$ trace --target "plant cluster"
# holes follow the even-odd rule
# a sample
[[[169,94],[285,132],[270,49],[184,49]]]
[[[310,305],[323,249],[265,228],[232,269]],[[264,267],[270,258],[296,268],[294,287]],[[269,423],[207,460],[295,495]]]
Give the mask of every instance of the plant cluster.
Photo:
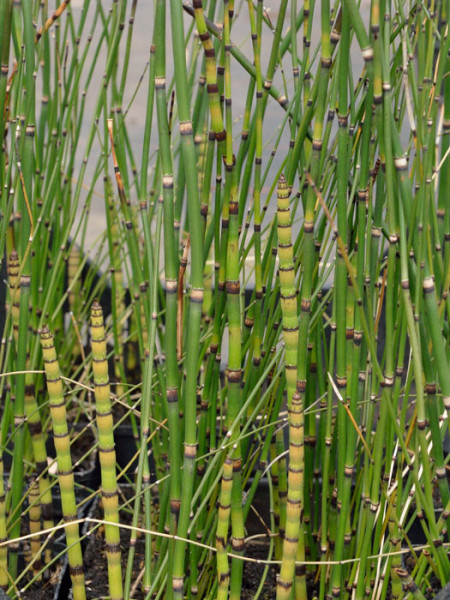
[[[450,581],[449,544],[450,507],[448,451],[444,451],[450,405],[450,201],[450,104],[448,0],[371,0],[367,6],[352,0],[281,0],[266,8],[260,0],[153,0],[148,28],[148,61],[136,87],[131,86],[135,21],[141,8],[137,0],[62,2],[5,0],[0,3],[0,133],[0,256],[4,256],[3,334],[0,349],[0,589],[17,598],[50,593],[49,577],[66,557],[74,600],[90,597],[83,556],[89,524],[103,535],[108,586],[101,597],[189,599],[425,598]],[[140,115],[139,158],[128,117],[138,92],[146,88],[146,110]],[[105,214],[106,226],[91,249],[87,234],[93,209]],[[118,431],[125,426],[132,432],[132,459],[122,464]],[[80,478],[79,465],[91,456],[100,474],[87,482]],[[94,498],[101,499],[101,520],[86,512]],[[85,430],[91,433],[90,445],[75,456]],[[249,586],[249,568],[259,565],[257,585]],[[256,507],[264,494],[268,510],[260,515]],[[234,107],[238,98],[246,109],[238,119]],[[275,115],[277,128],[269,134],[268,115]],[[261,529],[249,534],[255,517]]]

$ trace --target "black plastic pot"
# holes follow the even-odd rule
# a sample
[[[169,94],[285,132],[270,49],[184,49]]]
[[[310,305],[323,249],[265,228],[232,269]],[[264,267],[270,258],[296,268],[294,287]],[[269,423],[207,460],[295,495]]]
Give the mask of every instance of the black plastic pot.
[[[127,425],[120,425],[114,429],[114,436],[116,455],[116,461],[120,470],[124,470],[124,475],[132,477],[138,466],[138,459],[136,441],[133,435],[132,427]],[[148,453],[148,459],[151,481],[155,481],[156,477],[156,470],[152,452]]]

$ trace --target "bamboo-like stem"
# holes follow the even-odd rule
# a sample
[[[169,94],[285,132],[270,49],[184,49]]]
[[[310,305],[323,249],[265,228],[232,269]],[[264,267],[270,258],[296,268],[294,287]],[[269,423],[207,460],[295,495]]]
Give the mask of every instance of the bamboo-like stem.
[[[78,310],[80,292],[81,290],[81,282],[79,278],[79,269],[81,262],[81,253],[79,247],[75,244],[73,244],[70,250],[67,265],[67,286],[69,290],[68,299],[70,309],[72,313],[76,314]]]
[[[287,462],[285,451],[284,433],[282,428],[278,428],[275,435],[276,441],[276,455],[281,458],[278,458],[278,487],[279,509],[279,522],[280,550],[280,557],[281,559],[283,550],[281,542],[284,540],[287,522],[287,503],[288,485]]]
[[[166,300],[166,322],[164,341],[167,368],[166,372],[165,391],[167,402],[167,412],[170,435],[169,451],[170,473],[170,507],[169,532],[176,535],[177,530],[181,499],[180,456],[181,439],[179,409],[179,375],[177,357],[177,299],[178,291],[177,272],[178,268],[177,263],[174,229],[173,189],[174,185],[172,158],[170,150],[170,135],[167,111],[166,84],[165,22],[166,4],[163,0],[158,0],[156,5],[155,26],[155,42],[156,48],[155,73],[156,106],[158,121],[158,133],[161,161],[164,213],[163,219],[164,235],[164,257]],[[169,562],[168,573],[172,572],[174,541],[169,541]],[[168,597],[172,596],[170,584],[168,584]]]
[[[295,564],[299,543],[300,515],[303,502],[303,489],[304,451],[303,412],[299,393],[294,392],[291,401],[289,411],[289,452],[290,460],[288,474],[287,513],[285,534],[283,544],[283,555],[280,573],[277,583],[277,600],[291,598],[295,574],[302,577],[305,569],[303,564],[296,570]]]
[[[153,118],[154,100],[156,92],[155,80],[156,46],[159,36],[164,34],[164,31],[159,31],[156,27],[156,18],[153,34],[152,44],[150,48],[149,73],[149,77],[147,97],[146,115],[142,153],[141,165],[140,198],[144,199],[147,193],[148,171],[148,167],[150,152],[150,145],[153,122]],[[158,53],[162,50],[158,47]]]
[[[105,187],[108,193],[109,207],[110,228],[112,245],[112,251],[111,253],[113,266],[112,291],[114,297],[113,304],[113,315],[115,315],[115,321],[119,321],[120,316],[125,312],[125,303],[124,298],[125,294],[125,290],[120,249],[120,238],[118,222],[118,216],[114,205],[109,179]],[[124,375],[124,339],[123,328],[119,324],[114,329],[114,337],[116,354],[114,363],[115,367],[115,378],[117,382],[116,389],[116,394],[121,397],[124,392],[124,388],[120,384],[120,380]]]
[[[254,311],[255,316],[253,342],[253,363],[255,367],[255,376],[261,361],[261,332],[262,292],[261,245],[261,180],[263,133],[263,83],[261,67],[261,48],[262,42],[261,38],[262,8],[262,2],[258,2],[256,20],[254,13],[253,4],[250,0],[248,4],[252,38],[256,79],[255,148],[255,156],[253,202],[254,232],[255,274],[255,297],[256,301]]]
[[[336,266],[336,319],[337,323],[336,340],[336,384],[341,393],[348,398],[353,398],[351,390],[359,368],[359,355],[350,351],[350,343],[354,337],[353,323],[351,322],[354,300],[351,288],[347,284],[347,269],[340,249],[338,247]],[[340,442],[338,469],[338,500],[337,504],[340,516],[336,535],[334,556],[337,563],[333,568],[331,579],[331,587],[333,596],[342,589],[343,570],[339,564],[344,555],[344,544],[348,544],[348,515],[355,455],[356,438],[354,428],[350,425],[343,403],[339,403],[338,412],[338,436]],[[349,141],[348,134],[348,112],[347,73],[349,68],[350,38],[350,27],[348,8],[343,7],[341,36],[339,48],[339,88],[338,121],[339,126],[338,137],[338,162],[339,176],[337,186],[337,206],[339,235],[347,250],[348,246],[347,220],[348,188],[346,177],[348,166]],[[357,369],[349,367],[348,363],[352,364],[352,356],[357,362]],[[353,378],[347,380],[347,373],[353,374]],[[355,402],[351,402],[353,410]]]
[[[25,401],[25,413],[27,420],[28,428],[30,432],[38,479],[40,510],[42,513],[43,524],[45,529],[50,529],[53,525],[53,514],[51,486],[47,470],[47,452],[45,442],[45,436],[42,428],[41,413],[36,398],[34,378],[32,374],[26,374]],[[51,548],[47,547],[45,553],[45,563],[49,563],[51,558]]]
[[[309,329],[311,314],[314,267],[316,257],[314,236],[315,222],[315,196],[313,188],[309,185],[306,190],[306,196],[303,235],[303,265],[302,282],[300,294],[301,300],[301,310],[299,323],[297,384],[297,390],[300,395],[302,406],[304,407],[307,388],[307,376],[309,369],[308,345]],[[321,60],[321,72],[317,89],[317,104],[314,124],[312,150],[310,166],[311,177],[314,181],[319,178],[319,168],[322,149],[322,138],[329,70],[331,66],[331,56],[329,16],[329,4],[325,1],[322,5],[322,37]],[[296,579],[295,593],[297,599],[306,595],[306,585],[305,570],[302,569]],[[305,557],[304,534],[304,527],[302,523],[299,532],[299,541],[297,555],[297,560],[304,563]],[[292,186],[293,177],[297,167],[291,166],[287,181],[288,186]],[[297,135],[296,146],[304,134],[305,130],[301,127]],[[291,159],[294,160],[295,148]]]
[[[183,328],[184,298],[185,274],[188,262],[190,243],[190,236],[188,236],[183,250],[183,254],[180,260],[180,264],[178,273],[177,294],[177,357],[178,361],[181,361],[183,353],[182,349],[183,335],[182,336]]]
[[[41,530],[41,508],[39,500],[39,486],[35,478],[30,484],[28,496],[30,507],[29,512],[30,534],[38,534]],[[41,561],[41,539],[39,535],[33,535],[30,542],[31,550],[31,558],[33,562],[33,572],[36,577],[38,582],[41,579],[40,572],[42,566]]]
[[[6,514],[6,504],[4,480],[3,451],[2,439],[0,434],[0,542],[7,542]],[[0,548],[0,589],[6,590],[9,582],[8,576],[7,545],[2,545]]]
[[[297,317],[297,294],[295,284],[295,275],[293,257],[291,226],[291,217],[289,205],[289,191],[284,175],[281,175],[278,184],[277,228],[278,238],[279,272],[283,333],[286,356],[286,376],[288,408],[296,388],[297,366],[298,326]]]
[[[11,28],[11,20],[13,0],[6,0],[0,4],[0,30],[1,34],[0,53],[1,62],[0,79],[0,134],[2,138],[2,149],[3,149],[6,118],[6,106],[8,75],[10,60],[9,56],[10,52]],[[0,172],[0,183],[2,189],[5,181],[3,179],[4,175],[4,155],[2,151],[1,169]]]
[[[189,319],[187,333],[186,382],[184,393],[185,422],[184,447],[184,464],[182,482],[182,493],[178,531],[180,538],[175,544],[172,580],[173,593],[175,600],[182,600],[184,586],[185,542],[181,540],[186,537],[188,526],[194,482],[194,467],[196,455],[196,409],[198,361],[201,319],[201,312],[203,301],[203,241],[195,151],[193,143],[193,130],[189,106],[189,97],[187,85],[187,75],[184,46],[184,33],[182,7],[178,1],[171,0],[171,25],[176,88],[178,105],[183,163],[187,186],[189,231],[191,240],[191,290],[189,300]]]
[[[277,600],[290,598],[294,582],[295,560],[299,543],[300,516],[303,505],[304,465],[304,426],[303,411],[300,396],[296,391],[297,369],[298,338],[297,297],[295,285],[295,277],[291,236],[291,221],[289,205],[289,190],[283,174],[278,181],[278,198],[277,221],[280,289],[283,331],[286,356],[285,360],[287,397],[289,416],[289,459],[286,526],[283,547],[282,562],[277,585]]]
[[[24,446],[25,402],[25,374],[27,351],[28,313],[30,289],[30,276],[22,274],[20,278],[20,295],[19,320],[17,350],[17,369],[20,373],[16,379],[16,393],[14,407],[14,424],[16,429],[12,475],[12,514],[18,509],[23,498],[24,470],[23,456]],[[15,542],[10,546],[10,573],[13,579],[16,575],[19,544]],[[16,519],[10,533],[12,539],[18,538],[20,534],[20,519]]]
[[[47,472],[47,454],[44,434],[42,427],[40,411],[36,400],[34,378],[33,374],[26,374],[25,380],[24,409],[31,438],[39,483],[40,499],[41,506],[34,509],[42,512],[44,528],[49,529],[53,527],[52,508],[52,496],[50,484]],[[17,344],[18,340],[20,305],[20,291],[18,287],[19,261],[17,253],[14,249],[9,258],[8,265],[9,284],[11,297],[11,310],[14,336]],[[45,552],[45,562],[49,563],[51,556],[51,549],[47,548]],[[41,513],[39,511],[39,523]]]
[[[432,275],[423,279],[423,286],[424,300],[427,312],[429,330],[433,345],[433,353],[435,357],[438,374],[443,396],[444,406],[448,412],[450,409],[450,374],[448,361],[445,351],[445,344],[442,338],[442,331],[439,325],[438,306],[434,281]]]
[[[397,574],[401,580],[404,588],[407,592],[411,593],[413,597],[417,600],[425,600],[425,596],[421,593],[419,588],[414,582],[410,575],[405,569],[401,568],[396,569]]]
[[[264,87],[268,94],[286,111],[288,103],[285,95],[271,82],[278,58],[281,40],[282,28],[288,0],[282,0],[275,30],[275,34],[272,46],[271,56],[267,73],[262,77],[265,81]],[[256,79],[256,73],[254,65],[233,42],[230,47],[230,53],[253,78]],[[219,39],[222,39],[222,31],[209,20],[205,18],[205,22],[209,32]],[[183,0],[183,9],[190,15],[195,16],[194,10],[187,0]],[[282,55],[286,52],[290,38],[290,32],[288,32],[283,40],[282,51]],[[302,14],[301,13],[297,21],[299,27],[301,23]]]
[[[107,119],[107,125],[110,138],[115,175],[121,208],[124,217],[128,240],[134,277],[132,284],[133,289],[137,290],[142,278],[142,271],[139,259],[139,253],[135,231],[135,226],[130,206],[130,202],[125,193],[123,181],[116,154],[116,146],[114,142],[113,125],[113,119]]]
[[[102,485],[102,500],[105,520],[111,523],[119,523],[118,496],[116,474],[116,455],[114,446],[113,421],[111,405],[105,331],[103,321],[103,310],[96,300],[91,307],[91,328],[92,364],[96,405],[96,414],[99,442],[99,451]],[[111,600],[121,600],[123,596],[121,565],[120,530],[118,526],[107,524],[105,528],[105,548],[108,565],[108,578]]]
[[[70,523],[77,520],[77,513],[71,455],[69,433],[67,423],[66,406],[58,361],[52,335],[48,327],[44,325],[40,337],[43,355],[50,405],[50,409],[56,453],[57,453],[58,479],[61,492],[61,501],[64,518],[66,523],[65,527],[70,574],[72,582],[74,600],[85,600],[86,594],[83,563],[78,523]]]
[[[17,345],[18,342],[19,317],[20,309],[20,287],[19,282],[20,264],[17,251],[13,249],[8,259],[8,278],[10,294],[10,305],[14,340]]]
[[[392,503],[390,507],[391,513],[389,517],[389,540],[391,545],[392,551],[396,553],[401,550],[400,535],[398,524],[398,520],[399,512],[397,508],[397,502],[398,494],[394,494]],[[391,566],[392,598],[400,598],[401,594],[401,581],[397,569],[401,567],[401,556],[398,555],[391,558]],[[400,487],[400,478],[398,477]]]
[[[224,38],[226,121],[226,146],[225,167],[226,171],[225,192],[225,202],[229,201],[229,224],[226,254],[226,285],[229,337],[228,335],[229,350],[227,375],[228,379],[228,402],[226,422],[232,444],[230,455],[233,465],[233,482],[231,498],[231,519],[232,533],[231,544],[234,554],[243,555],[245,538],[242,505],[242,454],[239,436],[239,424],[235,423],[241,403],[241,384],[242,378],[241,359],[240,289],[239,266],[239,248],[238,199],[237,178],[232,136],[230,41],[230,31],[231,27],[229,2],[224,0]],[[243,563],[236,558],[232,560],[230,582],[230,600],[238,600],[241,594]]]
[[[233,462],[231,458],[227,457],[224,462],[223,471],[219,501],[218,520],[216,535],[217,563],[218,591],[217,600],[227,600],[230,580],[230,567],[227,553],[228,533],[231,508],[231,499],[233,483]]]
[[[194,0],[193,5],[198,33],[204,50],[206,75],[206,82],[211,118],[211,128],[215,135],[217,142],[221,144],[225,141],[226,135],[224,128],[219,98],[217,78],[217,70],[214,46],[212,42],[207,28],[203,10],[202,0]]]
[[[163,202],[163,197],[159,195],[156,219],[156,234],[154,251],[152,245],[147,203],[142,201],[140,205],[145,239],[145,250],[150,272],[150,288],[149,301],[151,316],[151,321],[149,326],[148,345],[145,351],[146,358],[145,362],[143,383],[142,432],[142,448],[146,445],[147,438],[153,439],[155,437],[152,425],[154,421],[151,411],[151,400],[154,368],[158,366],[158,362],[155,358],[157,323],[157,299],[159,252],[161,241]],[[144,486],[144,511],[146,527],[151,530],[153,509],[151,501],[150,488],[150,474],[146,453],[141,452],[139,459],[138,480],[142,479]],[[143,584],[144,591],[148,592],[151,586],[152,556],[152,539],[149,534],[146,538],[145,558],[146,566],[144,573]],[[153,448],[156,464],[158,461],[158,445],[154,444]],[[163,388],[162,377],[160,379],[161,390]],[[137,504],[136,502],[134,516],[135,520]],[[163,417],[155,411],[155,416]],[[137,487],[139,491],[139,482]]]
[[[48,31],[52,26],[55,22],[63,13],[65,11],[71,0],[63,0],[59,6],[47,20],[44,25],[44,26],[39,29],[36,34],[35,43],[39,42],[43,35],[48,32]]]

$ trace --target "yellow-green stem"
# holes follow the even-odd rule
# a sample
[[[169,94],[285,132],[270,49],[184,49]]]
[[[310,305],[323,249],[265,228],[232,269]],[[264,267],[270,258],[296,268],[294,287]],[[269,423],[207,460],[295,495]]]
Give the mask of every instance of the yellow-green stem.
[[[58,361],[52,335],[47,326],[44,325],[41,332],[41,341],[49,398],[55,448],[57,456],[58,478],[61,494],[62,509],[64,518],[69,566],[69,570],[72,582],[74,600],[86,600],[86,595],[82,554],[79,532],[79,526],[77,522],[77,511],[74,486],[74,479],[70,449],[70,443],[65,402]]]
[[[98,301],[94,301],[91,310],[91,328],[92,362],[98,433],[99,439],[99,455],[101,471],[102,489],[102,498],[105,521],[119,524],[118,496],[116,474],[116,456],[114,444],[113,419],[111,407],[106,341],[102,309]],[[108,579],[111,600],[123,600],[123,590],[121,566],[120,533],[119,527],[108,523],[105,527],[105,547],[108,566]]]

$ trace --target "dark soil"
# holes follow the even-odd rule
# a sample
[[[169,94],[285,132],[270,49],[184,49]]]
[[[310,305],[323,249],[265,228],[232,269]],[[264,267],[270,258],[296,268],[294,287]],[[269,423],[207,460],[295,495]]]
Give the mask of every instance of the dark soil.
[[[244,564],[243,583],[241,595],[241,600],[253,600],[255,594],[261,583],[266,565],[246,561]],[[261,595],[259,596],[260,600],[270,600],[276,597],[276,575],[277,571],[275,566],[269,566]],[[252,558],[262,560],[267,559],[269,546],[265,544],[253,544],[246,549],[246,555]]]
[[[53,600],[62,570],[62,565],[58,565],[50,574],[50,577],[46,580],[41,580],[43,582],[35,583],[23,593],[22,598],[28,600]]]

